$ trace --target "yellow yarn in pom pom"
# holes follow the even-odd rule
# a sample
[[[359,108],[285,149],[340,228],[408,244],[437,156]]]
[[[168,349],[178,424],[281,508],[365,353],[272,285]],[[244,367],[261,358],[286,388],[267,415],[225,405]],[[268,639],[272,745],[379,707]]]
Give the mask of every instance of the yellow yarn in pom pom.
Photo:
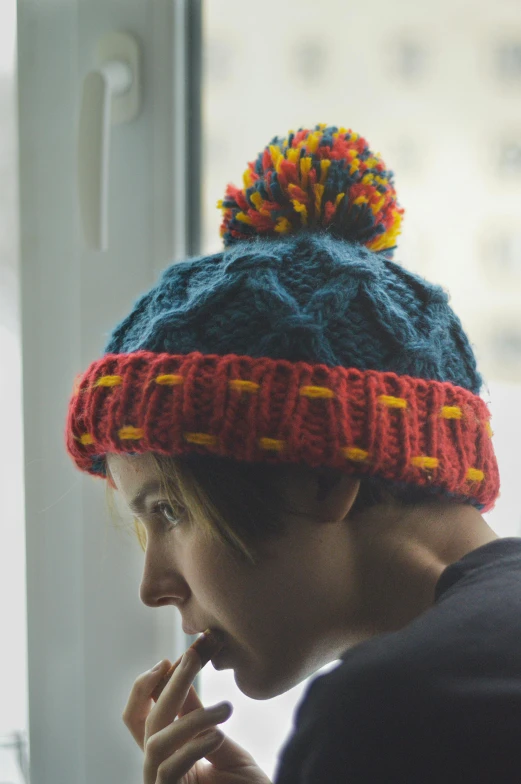
[[[383,250],[395,244],[396,239],[400,232],[400,227],[402,218],[401,214],[397,213],[392,227],[383,234],[368,243],[367,246],[370,250],[376,251]]]
[[[300,214],[301,220],[303,226],[308,226],[308,214],[306,206],[300,202],[293,198],[291,201],[293,205],[296,212]]]
[[[255,205],[256,209],[260,211],[262,207],[263,201],[261,194],[257,191],[250,195],[250,201]]]
[[[246,169],[243,175],[243,182],[245,189],[252,187],[254,181],[250,169]]]
[[[373,214],[377,215],[380,211],[384,205],[386,200],[384,196],[382,196],[376,203],[370,204]]]
[[[292,226],[289,220],[284,217],[279,217],[276,222],[275,231],[283,234],[290,233],[292,229]]]
[[[320,180],[320,184],[324,184],[327,178],[328,173],[331,165],[331,160],[327,159],[322,159],[320,163],[321,171]]]
[[[237,220],[239,220],[247,224],[252,225],[253,223],[252,219],[247,215],[243,212],[239,212],[236,216]]]
[[[308,153],[316,153],[318,146],[323,134],[319,132],[315,132],[308,135],[306,147]]]
[[[270,145],[269,148],[270,153],[274,167],[276,168],[279,161],[283,156],[279,147],[274,145]]]
[[[302,157],[300,160],[301,182],[301,187],[305,190],[308,184],[308,176],[312,166],[312,157]]]
[[[321,206],[323,195],[325,189],[324,185],[316,184],[313,188],[315,195],[315,204],[316,214],[319,215],[321,211]]]
[[[275,138],[249,166],[243,176],[244,188],[241,196],[231,184],[219,206],[224,213],[220,231],[226,246],[258,235],[263,236],[290,234],[304,227],[327,229],[334,236],[360,242],[373,251],[388,251],[391,258],[400,231],[402,210],[397,204],[392,172],[388,171],[379,154],[370,151],[365,139],[349,129],[330,127],[323,123],[309,130],[300,128],[284,138]],[[369,234],[362,229],[367,224],[372,227]],[[337,209],[347,194],[347,200]]]

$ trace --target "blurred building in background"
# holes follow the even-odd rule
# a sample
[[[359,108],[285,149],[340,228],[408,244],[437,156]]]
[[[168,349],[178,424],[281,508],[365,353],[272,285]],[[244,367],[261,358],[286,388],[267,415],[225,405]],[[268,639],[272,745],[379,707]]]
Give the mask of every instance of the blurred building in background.
[[[482,394],[491,407],[495,446],[502,478],[502,494],[487,521],[500,536],[521,535],[521,517],[517,497],[517,466],[514,449],[521,440],[521,67],[521,5],[513,0],[473,1],[471,12],[467,0],[371,2],[267,0],[260,7],[234,0],[222,0],[205,4],[203,107],[203,253],[222,249],[219,229],[222,213],[215,207],[229,181],[241,186],[245,167],[276,136],[320,123],[351,128],[361,134],[395,174],[395,185],[406,216],[393,260],[449,290],[453,305],[473,345],[486,384]],[[206,668],[202,674],[203,697],[210,703],[229,698],[237,709],[227,725],[233,737],[251,751],[269,776],[273,771],[275,750],[290,729],[293,709],[304,695],[309,680],[267,703],[254,703],[236,689],[231,671],[217,674]]]

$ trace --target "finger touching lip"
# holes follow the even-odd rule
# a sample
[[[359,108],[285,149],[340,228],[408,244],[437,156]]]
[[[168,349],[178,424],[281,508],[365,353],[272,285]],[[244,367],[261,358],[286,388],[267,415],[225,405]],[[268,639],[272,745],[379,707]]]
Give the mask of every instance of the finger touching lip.
[[[223,645],[222,641],[217,634],[208,628],[204,633],[197,638],[189,648],[196,651],[201,661],[201,670],[209,662],[212,657],[216,655]],[[181,662],[182,656],[180,656],[167,672],[163,678],[156,687],[151,695],[156,703],[160,695]]]

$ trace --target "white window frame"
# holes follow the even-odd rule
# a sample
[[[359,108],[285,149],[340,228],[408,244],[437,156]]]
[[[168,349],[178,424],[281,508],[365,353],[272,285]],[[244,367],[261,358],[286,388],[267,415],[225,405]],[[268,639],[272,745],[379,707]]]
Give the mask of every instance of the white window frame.
[[[170,262],[198,250],[197,212],[200,126],[198,103],[200,3],[181,0],[127,0],[123,3],[108,3],[104,0],[20,0],[18,23],[21,261],[21,302],[26,530],[29,736],[32,784],[108,784],[141,781],[142,754],[122,722],[118,722],[135,677],[162,658],[174,658],[193,640],[182,633],[179,615],[171,605],[152,612],[141,603],[137,589],[144,561],[139,546],[110,525],[103,482],[78,473],[65,451],[64,433],[67,406],[75,375],[101,354],[109,332]],[[94,50],[101,35],[111,31],[131,32],[139,41],[143,59],[143,109],[134,122],[113,128],[109,196],[109,252],[99,253],[86,250],[78,213],[76,143],[82,79],[93,66]]]

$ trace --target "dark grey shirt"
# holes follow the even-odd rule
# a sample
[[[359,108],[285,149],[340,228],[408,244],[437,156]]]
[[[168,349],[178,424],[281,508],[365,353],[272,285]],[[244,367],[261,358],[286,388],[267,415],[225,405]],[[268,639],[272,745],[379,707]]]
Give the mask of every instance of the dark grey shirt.
[[[501,538],[477,549],[445,568],[436,585],[435,604],[401,631],[376,637],[344,653],[338,667],[311,682],[295,713],[293,731],[280,753],[274,784],[480,784],[510,784],[521,782],[521,538]]]

